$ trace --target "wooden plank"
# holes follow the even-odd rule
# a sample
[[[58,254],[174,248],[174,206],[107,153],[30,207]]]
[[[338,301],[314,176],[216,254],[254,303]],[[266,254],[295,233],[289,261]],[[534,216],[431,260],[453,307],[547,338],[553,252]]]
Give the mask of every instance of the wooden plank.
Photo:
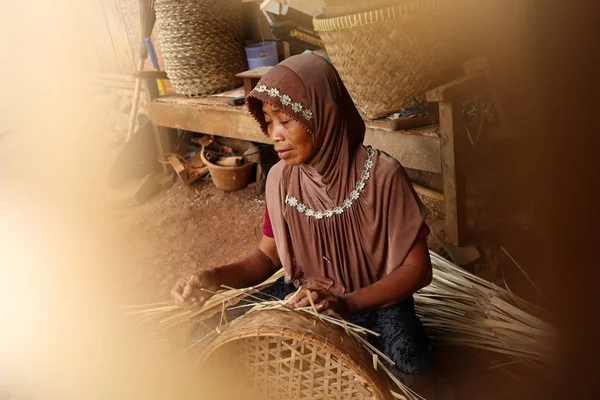
[[[398,131],[394,132],[367,127],[364,143],[380,150],[384,151],[394,157],[405,167],[420,170],[438,173],[442,172],[440,145],[440,139],[435,133],[436,129],[430,127],[417,129],[409,131]]]
[[[433,102],[446,101],[468,96],[475,90],[485,86],[485,77],[481,74],[474,74],[476,75],[471,75],[460,78],[431,90],[426,93],[426,98],[428,102]]]
[[[150,110],[150,118],[153,123],[161,126],[252,141],[267,144],[273,143],[264,135],[256,122],[244,106],[231,106],[227,105],[228,98],[222,97],[187,98],[179,96],[164,96],[152,102]],[[365,143],[388,153],[400,161],[405,167],[434,172],[442,172],[440,146],[440,141],[436,127],[426,127],[409,131],[402,131],[392,132],[387,122],[373,121],[367,123]]]
[[[445,233],[447,242],[459,246],[464,243],[464,235],[466,231],[466,198],[464,178],[464,172],[460,166],[461,159],[458,154],[461,147],[461,138],[464,138],[463,130],[464,130],[461,119],[461,108],[456,104],[451,101],[443,101],[439,103],[440,122],[443,187],[445,203]]]
[[[153,123],[167,127],[223,136],[269,144],[272,142],[260,130],[255,120],[241,107],[199,104],[195,106],[185,103],[168,103],[157,100],[152,103],[150,110],[150,116]],[[203,100],[223,100],[227,101],[227,98],[203,98]]]
[[[256,78],[260,79],[264,75],[273,67],[269,66],[262,66],[236,74],[235,76],[243,79],[244,78]]]

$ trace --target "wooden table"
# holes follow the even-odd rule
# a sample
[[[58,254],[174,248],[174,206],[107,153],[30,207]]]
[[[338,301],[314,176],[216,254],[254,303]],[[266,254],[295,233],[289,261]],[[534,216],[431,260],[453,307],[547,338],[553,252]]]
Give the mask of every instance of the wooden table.
[[[241,139],[268,144],[273,144],[262,132],[257,123],[244,106],[231,106],[227,103],[230,97],[209,97],[189,98],[181,96],[163,96],[154,100],[151,105],[150,116],[153,123],[160,126]],[[366,122],[367,128],[365,140],[366,144],[385,151],[397,159],[406,167],[415,169],[441,173],[441,158],[440,139],[437,126],[426,127],[408,131],[400,131],[392,132],[386,123],[378,121]]]

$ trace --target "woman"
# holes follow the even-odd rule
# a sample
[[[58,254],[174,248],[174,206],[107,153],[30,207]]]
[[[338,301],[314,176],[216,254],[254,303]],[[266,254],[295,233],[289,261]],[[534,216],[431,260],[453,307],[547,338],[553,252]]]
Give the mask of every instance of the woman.
[[[429,358],[429,344],[421,324],[414,311],[412,294],[430,283],[432,274],[426,239],[428,231],[424,221],[424,209],[410,184],[405,171],[395,159],[383,152],[364,146],[365,125],[336,71],[325,59],[312,53],[288,58],[266,74],[247,98],[248,108],[272,143],[281,160],[272,168],[267,178],[264,234],[258,247],[234,263],[199,272],[177,282],[171,294],[177,301],[201,304],[210,296],[202,288],[214,292],[222,285],[238,288],[252,286],[262,282],[283,266],[287,276],[263,292],[282,298],[294,293],[300,287],[309,289],[314,303],[319,310],[331,309],[353,322],[379,332],[382,336],[370,338],[373,344],[396,362],[399,376],[406,382],[423,370]],[[305,289],[289,301],[294,308],[310,305]]]

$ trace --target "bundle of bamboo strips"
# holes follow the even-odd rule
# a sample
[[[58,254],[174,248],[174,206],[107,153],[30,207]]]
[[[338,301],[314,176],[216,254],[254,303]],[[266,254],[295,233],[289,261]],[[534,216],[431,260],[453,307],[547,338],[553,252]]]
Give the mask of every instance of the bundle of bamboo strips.
[[[478,277],[451,263],[434,253],[430,252],[434,272],[432,283],[414,295],[416,311],[429,333],[436,342],[485,350],[506,355],[512,358],[514,362],[519,362],[535,368],[546,369],[552,367],[555,361],[554,349],[557,339],[557,332],[553,326],[537,316],[546,314],[543,310],[536,306],[523,300],[510,291]]]
[[[554,348],[557,338],[557,333],[553,326],[537,316],[545,314],[542,309],[520,298],[510,291],[478,277],[451,263],[435,253],[430,252],[433,269],[433,279],[431,284],[414,295],[416,311],[431,336],[437,343],[468,347],[503,354],[512,358],[512,362],[519,363],[548,372],[555,365]],[[239,307],[247,307],[255,311],[274,307],[289,308],[283,301],[266,301],[252,295],[285,275],[282,269],[269,279],[258,286],[244,289],[225,288],[217,292],[202,307],[190,308],[167,302],[135,307],[131,314],[144,316],[146,320],[157,320],[162,327],[171,328],[188,321],[201,321],[240,302],[245,303]],[[312,307],[297,311],[313,313],[328,322],[344,326],[349,333],[353,332],[359,336],[365,333],[376,334],[359,327],[354,326],[336,317],[316,313]],[[368,348],[368,342],[361,337],[361,342]],[[385,359],[385,355],[374,353]]]

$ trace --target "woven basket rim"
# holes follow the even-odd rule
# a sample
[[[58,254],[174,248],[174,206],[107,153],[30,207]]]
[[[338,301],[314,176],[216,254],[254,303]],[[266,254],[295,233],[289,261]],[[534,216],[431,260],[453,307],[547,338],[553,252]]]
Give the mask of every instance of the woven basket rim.
[[[316,32],[323,32],[354,28],[367,25],[379,23],[417,13],[431,10],[436,8],[439,4],[439,0],[415,0],[415,1],[374,10],[336,17],[326,17],[323,13],[313,18],[313,24]]]
[[[347,364],[355,371],[361,374],[362,378],[370,385],[375,395],[381,398],[385,398],[387,392],[384,388],[377,384],[373,379],[372,372],[354,355],[347,352],[341,347],[328,338],[308,328],[292,327],[271,322],[264,325],[236,328],[233,324],[228,327],[207,345],[201,356],[199,364],[204,365],[215,352],[220,348],[228,344],[242,339],[262,337],[278,337],[290,339],[298,339],[316,346],[320,347],[321,351],[327,351],[335,355]],[[264,313],[275,314],[285,312],[280,310],[265,310],[258,313]],[[361,344],[349,336],[343,340],[352,340],[358,347]],[[312,322],[312,320],[303,315],[296,316]],[[243,321],[248,314],[237,319],[235,322]],[[335,332],[341,330],[331,327]]]

